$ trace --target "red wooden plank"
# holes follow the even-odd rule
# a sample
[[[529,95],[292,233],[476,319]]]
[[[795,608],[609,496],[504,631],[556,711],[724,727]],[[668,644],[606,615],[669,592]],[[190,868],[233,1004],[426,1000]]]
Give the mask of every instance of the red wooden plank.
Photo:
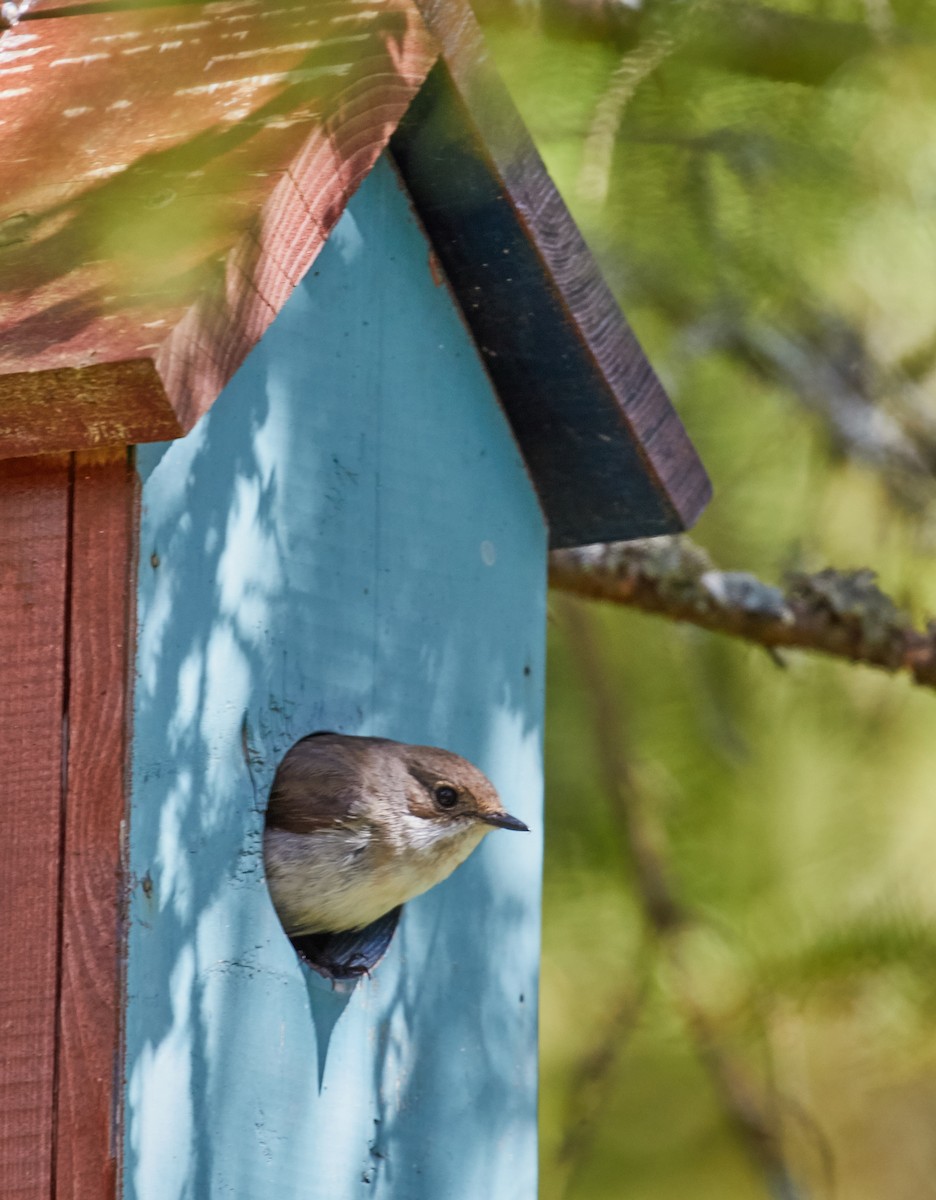
[[[67,769],[62,890],[62,959],[56,1119],[56,1200],[109,1200],[116,1194],[118,1089],[119,1081],[122,896],[121,830],[125,812],[128,723],[128,658],[132,628],[132,572],[135,548],[136,476],[129,465],[125,448],[76,454],[72,514]]]
[[[5,96],[0,130],[0,457],[61,445],[64,431],[70,448],[163,438],[183,431],[209,406],[309,266],[353,191],[377,157],[431,64],[434,49],[413,0],[385,0],[370,6],[351,0],[310,0],[273,7],[261,0],[242,0],[236,4],[201,4],[42,17],[43,2],[30,6],[30,18],[3,36],[0,89]],[[138,387],[119,374],[101,377],[101,363],[136,372]],[[31,375],[49,372],[43,388]]]
[[[57,993],[63,701],[69,474],[68,458],[61,457],[0,462],[0,728],[3,732],[3,802],[0,806],[0,1145],[0,1192],[5,1200],[48,1200],[51,1193],[55,1031]]]

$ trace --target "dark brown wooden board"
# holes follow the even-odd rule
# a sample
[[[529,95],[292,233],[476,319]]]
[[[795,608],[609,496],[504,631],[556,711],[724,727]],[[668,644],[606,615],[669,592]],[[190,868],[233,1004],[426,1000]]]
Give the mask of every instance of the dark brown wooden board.
[[[308,268],[357,185],[369,170],[433,61],[434,49],[412,0],[387,0],[364,6],[351,0],[312,0],[275,7],[261,1],[111,9],[38,0],[26,20],[2,35],[0,154],[0,457],[179,436],[210,405]]]
[[[3,800],[0,806],[0,1150],[0,1194],[7,1200],[49,1200],[53,1186],[52,1165],[56,1014],[58,993],[60,848],[62,817],[62,772],[69,503],[69,458],[62,456],[0,462],[0,726],[3,738]]]
[[[84,452],[75,456],[72,506],[67,769],[62,880],[61,996],[58,1029],[55,1200],[111,1200],[116,1194],[118,1151],[120,1004],[124,882],[121,839],[126,812],[128,743],[128,658],[133,629],[132,607],[137,478],[124,447],[111,450]]]
[[[443,54],[392,138],[390,148],[482,354],[533,477],[549,522],[553,547],[656,535],[684,529],[696,519],[710,497],[710,483],[685,431],[547,173],[502,82],[490,62],[480,32],[466,4],[456,0],[418,0],[428,25],[441,44]]]

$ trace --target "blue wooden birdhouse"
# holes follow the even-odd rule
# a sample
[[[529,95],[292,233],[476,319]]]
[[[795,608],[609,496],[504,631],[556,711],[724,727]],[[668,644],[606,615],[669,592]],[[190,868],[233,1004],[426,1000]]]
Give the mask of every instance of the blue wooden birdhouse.
[[[0,1191],[12,1200],[267,1200],[513,1200],[535,1196],[537,999],[546,549],[671,532],[690,524],[705,503],[709,484],[682,429],[532,147],[461,0],[317,0],[142,4],[40,0],[12,12],[0,42],[0,515],[0,660],[6,803],[0,808]],[[385,957],[353,986],[338,990],[297,958],[267,894],[261,850],[265,804],[276,765],[296,739],[321,728],[443,746],[477,763],[533,834],[494,833],[448,881],[408,905]]]

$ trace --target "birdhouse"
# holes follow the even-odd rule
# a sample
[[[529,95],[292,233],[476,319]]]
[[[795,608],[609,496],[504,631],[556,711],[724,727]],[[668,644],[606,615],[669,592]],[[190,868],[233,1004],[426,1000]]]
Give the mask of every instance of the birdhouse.
[[[392,1197],[396,1200],[503,1200],[535,1196],[537,999],[546,549],[681,530],[704,506],[709,486],[689,442],[512,109],[463,0],[299,0],[279,6],[258,0],[155,5],[36,0],[0,37],[0,328],[0,659],[6,801],[0,811],[0,1191],[12,1200],[176,1200]],[[296,739],[322,728],[446,747],[479,765],[532,834],[496,831],[447,882],[408,904],[385,956],[367,975],[339,990],[298,959],[269,900],[261,850],[265,802],[276,765]]]

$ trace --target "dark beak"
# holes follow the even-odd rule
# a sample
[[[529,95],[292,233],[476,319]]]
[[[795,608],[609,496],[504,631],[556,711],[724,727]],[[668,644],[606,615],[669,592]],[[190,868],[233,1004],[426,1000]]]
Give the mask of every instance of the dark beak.
[[[510,830],[529,832],[528,826],[523,822],[517,818],[512,816],[505,812],[496,813],[480,814],[482,821],[493,826]]]

